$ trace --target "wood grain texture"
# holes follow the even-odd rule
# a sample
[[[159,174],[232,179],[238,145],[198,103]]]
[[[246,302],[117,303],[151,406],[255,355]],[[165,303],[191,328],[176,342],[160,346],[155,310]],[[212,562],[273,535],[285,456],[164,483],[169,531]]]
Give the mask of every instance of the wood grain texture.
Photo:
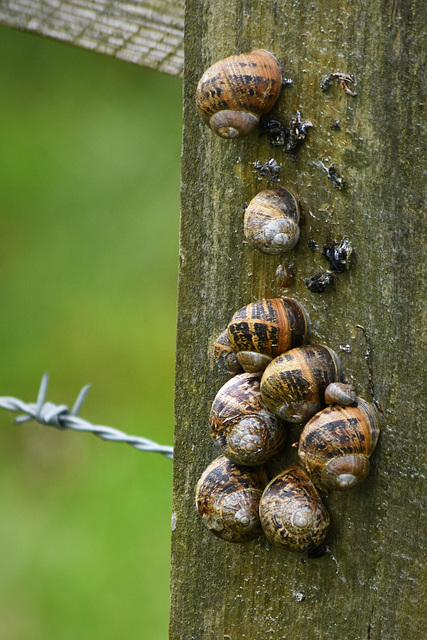
[[[0,0],[0,24],[51,38],[93,51],[174,75],[182,76],[183,63],[184,0]]]
[[[427,579],[424,559],[427,527],[425,410],[426,406],[426,308],[425,121],[425,5],[417,0],[387,3],[380,0],[341,2],[226,0],[209,3],[187,0],[184,90],[184,132],[176,390],[176,424],[171,587],[171,639],[292,640],[296,638],[355,640],[400,640],[423,637]],[[209,436],[208,412],[216,393],[227,378],[212,360],[209,347],[239,306],[259,298],[281,295],[274,273],[280,261],[295,263],[295,285],[286,292],[304,304],[312,317],[313,342],[325,342],[340,354],[346,381],[352,382],[361,396],[370,401],[372,387],[382,409],[380,438],[367,481],[346,493],[331,493],[325,500],[333,522],[326,540],[327,553],[313,560],[274,548],[264,536],[240,546],[220,541],[205,530],[193,504],[196,482],[216,453]],[[219,58],[264,46],[277,56],[293,85],[284,89],[273,116],[287,121],[300,109],[313,125],[295,161],[279,148],[273,149],[255,133],[242,140],[221,140],[208,130],[195,110],[194,92],[202,72]],[[243,234],[243,208],[259,190],[278,184],[260,175],[255,165],[273,158],[281,165],[280,184],[299,196],[303,220],[300,241],[288,257],[267,256],[246,245]],[[330,268],[322,253],[323,245],[339,241],[347,236],[354,247],[351,266],[322,294],[309,292],[303,279]],[[347,94],[336,80],[322,91],[321,80],[338,71],[355,75],[357,98]],[[268,465],[270,476],[297,461],[296,452],[287,446],[285,454]],[[348,181],[345,190],[335,187],[331,165]],[[288,434],[288,445],[299,438],[300,428],[294,426]],[[368,347],[359,324],[366,329],[371,343]]]

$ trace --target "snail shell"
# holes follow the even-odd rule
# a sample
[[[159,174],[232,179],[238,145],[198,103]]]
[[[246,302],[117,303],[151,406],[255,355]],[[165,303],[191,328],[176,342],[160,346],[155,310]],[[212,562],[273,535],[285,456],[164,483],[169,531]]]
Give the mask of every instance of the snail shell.
[[[244,219],[244,234],[249,243],[256,248],[270,254],[279,254],[294,247],[298,241],[300,233],[299,226],[300,217],[299,208],[296,198],[287,190],[281,187],[263,190],[253,198],[246,209]]]
[[[297,466],[292,466],[282,472],[269,483],[263,493],[260,503],[260,517],[262,528],[265,534],[274,545],[293,551],[304,552],[310,551],[319,545],[325,539],[330,520],[329,515],[315,487],[302,469]]]
[[[230,342],[228,338],[227,330],[224,330],[215,341],[212,348],[213,350],[213,356],[217,363],[221,368],[229,373],[234,374],[243,372],[243,369],[238,360],[236,354],[232,349]]]
[[[253,469],[236,465],[223,455],[213,461],[205,470],[197,483],[196,492],[196,506],[204,524],[214,535],[230,542],[244,542],[258,536],[261,532],[261,527],[259,519],[259,502],[264,488],[267,483],[267,478],[263,467],[257,467]]]
[[[356,399],[356,393],[352,385],[338,382],[329,384],[325,391],[325,403],[330,404],[349,405],[353,403]]]
[[[276,280],[279,286],[284,289],[290,287],[294,283],[295,277],[295,266],[292,264],[281,264],[277,267],[275,277],[276,275]]]
[[[232,378],[220,389],[215,398],[210,413],[211,437],[223,454],[236,463],[246,465],[260,465],[279,451],[285,439],[285,430],[279,419],[270,412],[264,405],[260,392],[260,374],[243,373]]]
[[[304,344],[308,338],[310,331],[310,321],[307,312],[297,301],[290,298],[274,298],[251,303],[240,309],[234,314],[227,328],[230,343],[237,355],[239,361],[246,372],[262,371],[272,359],[294,347]]]
[[[374,407],[361,398],[357,398],[351,406],[342,406],[336,405],[326,408],[315,415],[305,426],[300,436],[298,452],[299,457],[314,483],[320,488],[342,490],[350,488],[360,483],[366,478],[370,467],[369,458],[375,448],[379,434],[379,422],[377,413]]]
[[[203,120],[215,133],[224,138],[233,138],[245,136],[257,127],[261,115],[270,111],[279,96],[282,86],[282,70],[276,58],[266,50],[257,50],[250,53],[231,56],[217,62],[204,73],[198,84],[196,92],[196,102],[197,108]]]
[[[295,348],[275,358],[266,368],[261,379],[261,394],[265,404],[273,413],[290,422],[302,422],[310,418],[325,406],[324,392],[326,388],[330,383],[339,379],[341,372],[341,367],[337,354],[328,347],[321,345],[309,345]]]

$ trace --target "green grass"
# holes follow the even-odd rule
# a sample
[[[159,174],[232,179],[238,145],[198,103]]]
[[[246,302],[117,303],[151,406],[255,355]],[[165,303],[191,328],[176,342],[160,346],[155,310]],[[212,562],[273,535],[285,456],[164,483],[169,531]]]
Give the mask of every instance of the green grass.
[[[178,253],[179,169],[181,134],[181,80],[25,34],[0,28],[1,105],[0,110],[0,289],[1,303],[0,326],[0,395],[12,395],[34,402],[42,373],[50,372],[49,400],[71,406],[82,384],[93,384],[80,415],[93,422],[112,426],[168,444],[173,443],[173,391]],[[126,445],[106,443],[88,434],[65,433],[31,423],[13,426],[11,413],[0,412],[0,640],[117,640],[127,638],[162,640],[167,637],[169,592],[170,527],[172,463],[159,455],[139,452]]]

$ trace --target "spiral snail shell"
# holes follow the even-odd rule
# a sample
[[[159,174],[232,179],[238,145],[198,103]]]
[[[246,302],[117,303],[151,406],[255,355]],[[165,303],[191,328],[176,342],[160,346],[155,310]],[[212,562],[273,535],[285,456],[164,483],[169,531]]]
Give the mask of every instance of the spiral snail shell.
[[[276,274],[275,275],[278,286],[285,289],[293,285],[295,278],[295,268],[294,264],[279,264],[276,270]]]
[[[269,483],[263,492],[260,503],[260,521],[265,534],[274,545],[291,551],[306,552],[311,551],[325,539],[330,520],[329,515],[315,487],[302,469],[297,466],[292,466],[282,472]]]
[[[298,423],[308,419],[325,406],[324,392],[327,386],[340,378],[341,368],[337,355],[328,347],[321,345],[308,345],[292,349],[274,359],[267,367],[262,376],[260,389],[263,400],[269,410],[285,420]]]
[[[287,190],[281,187],[277,187],[259,192],[250,202],[245,212],[244,221],[244,234],[249,243],[256,248],[270,254],[279,254],[294,247],[298,241],[300,233],[299,226],[300,217],[299,208],[296,198]]]
[[[262,400],[260,392],[260,374],[243,373],[232,378],[219,390],[213,402],[210,414],[211,437],[223,454],[236,463],[246,465],[260,465],[279,451],[285,439],[285,428],[278,418],[268,411]]]
[[[304,344],[308,338],[310,331],[310,321],[307,312],[297,301],[290,298],[274,298],[248,304],[237,311],[233,316],[227,328],[230,344],[244,370],[248,372],[262,371],[272,359],[294,347]]]
[[[259,502],[264,488],[267,483],[267,478],[263,467],[249,468],[236,465],[224,456],[219,456],[205,470],[197,483],[196,492],[196,506],[204,524],[214,535],[230,542],[244,542],[255,538],[262,532],[259,517]]]
[[[270,52],[261,49],[248,53],[231,56],[217,62],[204,73],[198,84],[196,92],[196,102],[197,108],[204,122],[218,135],[223,138],[233,138],[245,136],[257,127],[261,115],[270,111],[279,96],[282,86],[282,70],[277,60]]]
[[[215,341],[212,346],[213,356],[218,365],[224,370],[229,373],[234,374],[243,372],[243,368],[240,364],[235,353],[232,348],[228,337],[227,330],[224,330]]]
[[[379,424],[378,415],[373,405],[358,397],[352,405],[346,406],[335,405],[324,409],[315,415],[305,426],[300,437],[298,451],[299,458],[316,486],[322,489],[331,489],[342,490],[350,488],[362,482],[368,474],[370,466],[369,459],[376,445],[379,435]]]
[[[326,404],[330,404],[349,405],[353,403],[356,399],[356,393],[353,386],[349,384],[345,384],[340,382],[336,382],[329,384],[325,391],[325,400]]]

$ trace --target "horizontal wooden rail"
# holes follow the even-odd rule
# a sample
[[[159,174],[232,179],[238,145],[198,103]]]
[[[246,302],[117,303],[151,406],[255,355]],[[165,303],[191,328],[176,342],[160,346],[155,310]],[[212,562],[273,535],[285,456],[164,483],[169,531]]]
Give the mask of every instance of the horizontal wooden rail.
[[[113,57],[178,76],[182,75],[183,61],[184,0],[4,0],[0,0],[0,24],[21,30],[34,33]]]

